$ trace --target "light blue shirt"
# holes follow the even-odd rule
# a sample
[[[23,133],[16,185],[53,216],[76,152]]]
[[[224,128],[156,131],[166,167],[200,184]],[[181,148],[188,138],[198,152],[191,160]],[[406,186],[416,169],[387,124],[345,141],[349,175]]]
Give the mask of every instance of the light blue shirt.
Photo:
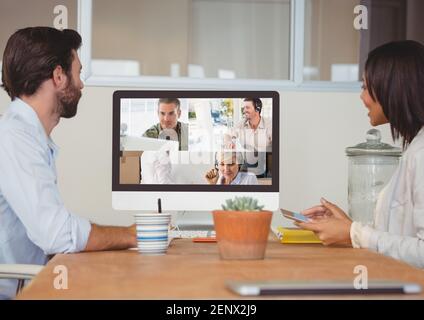
[[[238,172],[237,176],[236,176],[230,184],[233,185],[258,185],[258,181],[256,175],[250,172]],[[221,184],[221,178],[219,178],[216,184]]]
[[[19,99],[15,99],[10,105],[7,111],[0,119],[0,264],[46,264],[48,255],[62,253],[69,253],[82,251],[86,246],[91,229],[91,225],[88,220],[78,217],[67,210],[58,191],[55,161],[58,151],[57,147],[46,133],[36,113],[30,106]],[[12,280],[0,280],[0,298],[14,298],[18,281]]]

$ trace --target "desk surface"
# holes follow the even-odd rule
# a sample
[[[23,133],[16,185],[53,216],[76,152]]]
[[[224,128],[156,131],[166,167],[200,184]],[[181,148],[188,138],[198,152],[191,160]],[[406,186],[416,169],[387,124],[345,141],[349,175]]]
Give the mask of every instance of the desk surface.
[[[385,279],[419,283],[424,289],[424,271],[409,266],[400,262],[366,250],[360,249],[325,247],[321,245],[283,245],[274,240],[269,243],[265,259],[256,261],[228,261],[220,260],[216,243],[194,243],[188,239],[180,239],[172,242],[166,255],[160,256],[144,256],[133,250],[84,253],[62,255],[56,255],[17,298],[22,299],[239,299],[240,297],[226,289],[225,284],[228,280],[353,280],[356,275],[352,272],[357,265],[367,266],[369,280]],[[53,272],[56,265],[65,265],[68,270],[68,290],[58,290],[54,288],[53,283],[58,274]],[[420,295],[390,295],[389,298],[412,299],[424,299],[424,293]],[[319,298],[366,298],[359,296],[319,296]],[[280,298],[317,298],[304,296],[285,296]],[[371,295],[366,297],[376,299],[389,297]]]

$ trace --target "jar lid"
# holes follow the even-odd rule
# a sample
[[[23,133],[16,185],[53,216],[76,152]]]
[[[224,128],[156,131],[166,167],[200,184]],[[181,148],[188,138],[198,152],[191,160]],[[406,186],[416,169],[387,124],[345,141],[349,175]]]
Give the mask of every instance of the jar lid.
[[[394,147],[388,144],[381,142],[381,134],[379,130],[375,129],[372,129],[367,132],[366,137],[366,142],[359,144],[355,146],[346,148],[346,153],[348,156],[371,155],[377,155],[399,157],[402,155],[402,149],[398,147]]]

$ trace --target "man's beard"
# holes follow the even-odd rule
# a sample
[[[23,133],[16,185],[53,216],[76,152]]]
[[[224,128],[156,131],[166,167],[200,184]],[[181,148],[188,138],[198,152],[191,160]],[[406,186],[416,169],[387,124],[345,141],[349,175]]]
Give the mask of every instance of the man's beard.
[[[58,114],[63,118],[71,118],[75,116],[77,112],[77,106],[82,94],[80,89],[75,86],[72,79],[72,75],[69,75],[69,82],[66,88],[62,91],[57,94],[58,109]]]

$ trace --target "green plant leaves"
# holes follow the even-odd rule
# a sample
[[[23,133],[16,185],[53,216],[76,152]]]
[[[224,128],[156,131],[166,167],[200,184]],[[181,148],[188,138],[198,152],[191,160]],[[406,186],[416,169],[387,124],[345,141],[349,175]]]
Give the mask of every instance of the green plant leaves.
[[[258,200],[250,197],[235,197],[235,200],[229,199],[226,200],[226,204],[222,205],[223,210],[228,211],[260,211],[265,207],[263,206],[259,206],[258,204]]]

